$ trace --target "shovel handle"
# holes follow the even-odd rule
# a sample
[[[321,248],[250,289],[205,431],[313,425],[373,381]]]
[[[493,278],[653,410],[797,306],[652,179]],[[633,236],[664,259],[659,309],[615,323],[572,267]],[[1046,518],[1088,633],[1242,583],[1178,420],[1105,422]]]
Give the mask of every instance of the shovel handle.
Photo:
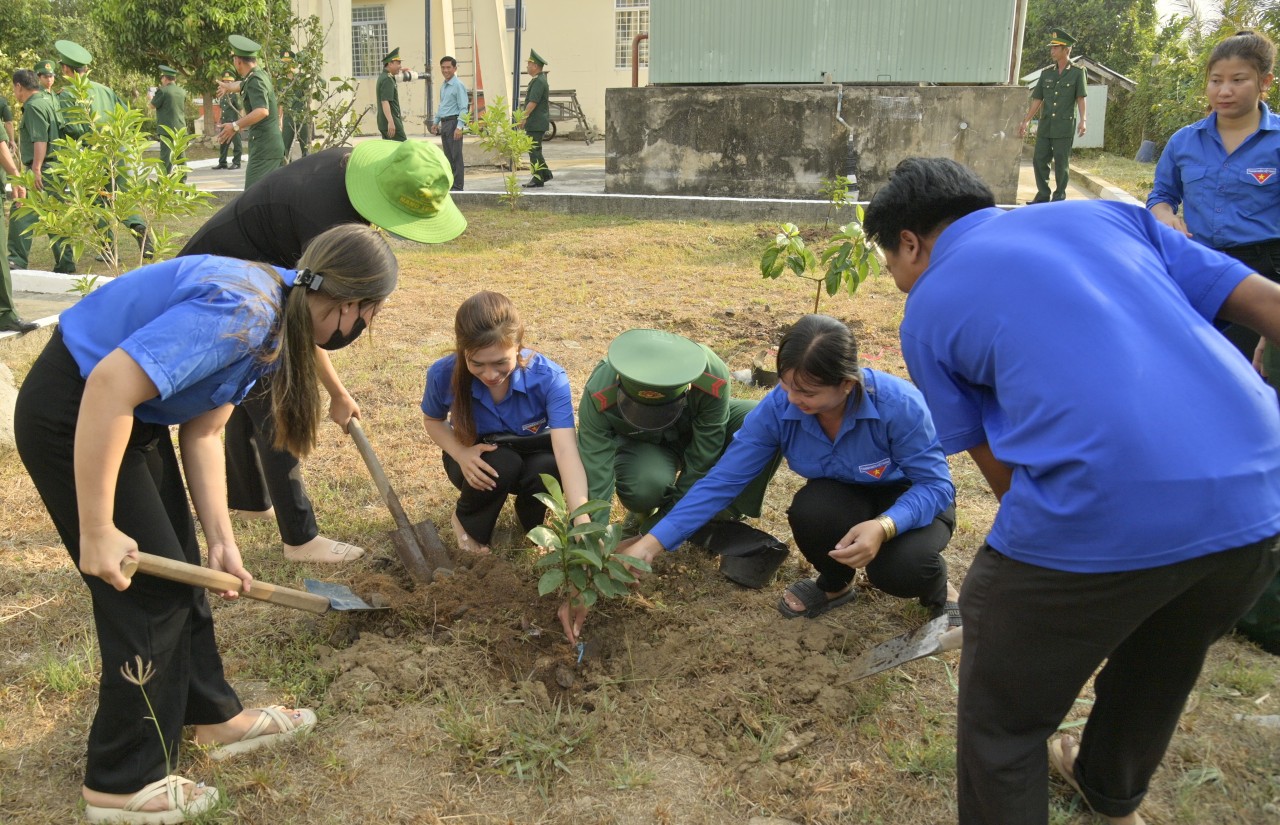
[[[398,529],[411,530],[411,526],[396,493],[391,487],[381,464],[364,432],[359,420],[353,417],[349,422],[348,429],[379,491],[392,515]]]
[[[249,592],[244,592],[242,580],[228,573],[139,551],[136,562],[127,557],[121,561],[121,571],[126,578],[132,578],[136,571],[167,580],[200,587],[216,592],[235,591],[245,597],[319,614],[327,612],[330,608],[329,598],[306,592],[256,581]]]

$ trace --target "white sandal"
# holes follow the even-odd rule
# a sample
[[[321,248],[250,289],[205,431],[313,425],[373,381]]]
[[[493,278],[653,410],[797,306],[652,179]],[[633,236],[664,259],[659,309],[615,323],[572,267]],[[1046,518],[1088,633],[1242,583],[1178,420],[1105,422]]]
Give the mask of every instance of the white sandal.
[[[258,709],[260,713],[245,734],[236,742],[211,746],[207,752],[210,759],[220,761],[233,756],[249,752],[264,746],[271,746],[312,728],[316,724],[317,718],[314,712],[306,708],[295,709],[296,719],[291,717],[283,706],[272,706]],[[276,727],[276,732],[263,733],[273,721]]]
[[[85,816],[88,823],[111,823],[115,825],[176,825],[198,817],[213,808],[219,802],[219,793],[216,788],[206,787],[200,795],[192,798],[192,791],[199,786],[190,780],[174,774],[142,787],[122,808],[116,808],[86,805]],[[143,807],[161,795],[167,796],[169,808],[161,811],[142,811]],[[185,794],[179,792],[185,788]]]

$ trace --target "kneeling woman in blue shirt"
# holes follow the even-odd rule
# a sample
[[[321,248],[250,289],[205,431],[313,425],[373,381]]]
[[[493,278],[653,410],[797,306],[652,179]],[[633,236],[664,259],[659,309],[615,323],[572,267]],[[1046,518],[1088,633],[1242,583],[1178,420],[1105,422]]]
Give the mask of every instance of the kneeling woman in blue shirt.
[[[818,572],[817,580],[803,580],[789,587],[777,606],[786,617],[813,617],[853,599],[852,581],[858,568],[865,568],[871,584],[894,596],[914,599],[939,612],[950,607],[954,625],[960,624],[955,591],[948,583],[946,562],[940,555],[954,528],[954,488],[930,415],[919,392],[905,380],[858,366],[857,343],[846,325],[830,316],[805,315],[784,336],[778,348],[777,369],[781,382],[747,417],[722,458],[651,531],[624,552],[650,562],[663,548],[673,550],[722,509],[780,451],[793,471],[808,480],[793,499],[787,515],[796,545]]]
[[[1207,117],[1174,133],[1160,157],[1147,207],[1159,221],[1210,247],[1234,257],[1268,279],[1280,282],[1280,120],[1264,103],[1274,79],[1275,46],[1262,34],[1245,30],[1221,41],[1211,53],[1206,72],[1206,92],[1211,111]],[[1222,332],[1247,357],[1252,359],[1260,336],[1243,325],[1221,323]]]
[[[431,364],[421,405],[427,434],[442,449],[444,466],[449,479],[462,492],[451,520],[460,549],[474,553],[488,553],[494,527],[508,495],[515,495],[515,512],[525,532],[542,523],[546,508],[533,496],[544,491],[540,473],[558,477],[571,510],[586,502],[588,487],[575,435],[572,392],[564,369],[543,355],[523,348],[524,326],[514,305],[503,294],[485,291],[468,298],[458,309],[455,319],[456,352]]]
[[[264,373],[273,371],[273,409],[281,445],[303,455],[314,445],[320,410],[313,348],[342,346],[358,337],[397,283],[397,263],[386,243],[368,227],[349,225],[330,230],[311,242],[296,272],[222,257],[193,256],[144,267],[101,288],[61,315],[60,326],[23,383],[16,405],[15,434],[20,455],[91,595],[102,663],[98,709],[90,732],[83,792],[89,822],[183,821],[215,805],[218,793],[169,774],[185,725],[195,725],[195,742],[212,746],[211,757],[222,758],[280,740],[315,724],[312,711],[281,708],[244,709],[225,677],[204,590],[143,575],[126,579],[120,563],[141,551],[199,565],[201,554],[168,426],[177,424],[187,484],[208,545],[209,567],[234,574],[250,589],[253,577],[244,569],[228,516],[221,433],[232,408]],[[122,669],[155,671],[142,690]]]

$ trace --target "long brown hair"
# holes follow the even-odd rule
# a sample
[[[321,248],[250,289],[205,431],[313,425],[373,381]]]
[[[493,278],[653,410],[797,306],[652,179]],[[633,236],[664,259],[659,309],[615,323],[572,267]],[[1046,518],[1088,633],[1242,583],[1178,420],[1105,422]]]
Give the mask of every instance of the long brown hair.
[[[1266,35],[1250,30],[1242,30],[1218,43],[1212,51],[1206,67],[1206,77],[1217,62],[1224,59],[1239,58],[1250,64],[1258,73],[1260,79],[1272,73],[1275,61],[1276,47]]]
[[[482,291],[465,300],[458,309],[455,318],[456,359],[452,379],[453,400],[450,409],[450,418],[455,435],[464,446],[475,444],[477,434],[472,409],[471,387],[474,378],[466,365],[468,353],[494,346],[513,346],[517,349],[518,367],[524,366],[518,353],[523,349],[524,325],[513,303],[503,294],[490,291]]]
[[[271,394],[272,412],[276,431],[273,446],[303,457],[315,446],[317,429],[322,416],[315,359],[316,344],[308,296],[313,290],[300,285],[288,289],[278,322],[280,331],[274,349],[262,355],[263,362],[279,364],[272,377]],[[358,302],[358,312],[384,300],[395,288],[398,276],[398,263],[388,244],[377,231],[364,224],[350,223],[331,228],[311,241],[298,262],[298,270],[307,269],[323,279],[315,293],[335,303]]]

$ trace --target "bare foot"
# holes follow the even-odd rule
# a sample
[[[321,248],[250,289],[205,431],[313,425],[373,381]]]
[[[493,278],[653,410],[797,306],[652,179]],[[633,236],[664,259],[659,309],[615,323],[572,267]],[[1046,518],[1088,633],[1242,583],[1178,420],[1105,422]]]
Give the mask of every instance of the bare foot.
[[[284,544],[284,554],[287,560],[297,562],[328,563],[337,563],[356,560],[365,554],[364,549],[352,544],[341,542],[318,535],[307,543],[297,546]]]
[[[481,545],[467,534],[455,511],[451,517],[451,522],[459,549],[467,553],[479,555],[485,555],[490,554],[491,550],[487,545]]]
[[[275,520],[275,514],[273,506],[261,511],[241,510],[231,510],[231,515],[242,520],[253,521],[262,521]]]
[[[167,791],[162,790],[133,810],[144,812],[162,812],[174,809],[173,801],[177,802],[177,807],[190,808],[208,793],[212,802],[217,803],[216,789],[172,776],[175,781],[175,799],[171,800]],[[135,797],[149,790],[153,785],[149,785],[132,794],[111,794],[93,790],[82,785],[82,796],[89,807],[112,811],[122,811]]]

